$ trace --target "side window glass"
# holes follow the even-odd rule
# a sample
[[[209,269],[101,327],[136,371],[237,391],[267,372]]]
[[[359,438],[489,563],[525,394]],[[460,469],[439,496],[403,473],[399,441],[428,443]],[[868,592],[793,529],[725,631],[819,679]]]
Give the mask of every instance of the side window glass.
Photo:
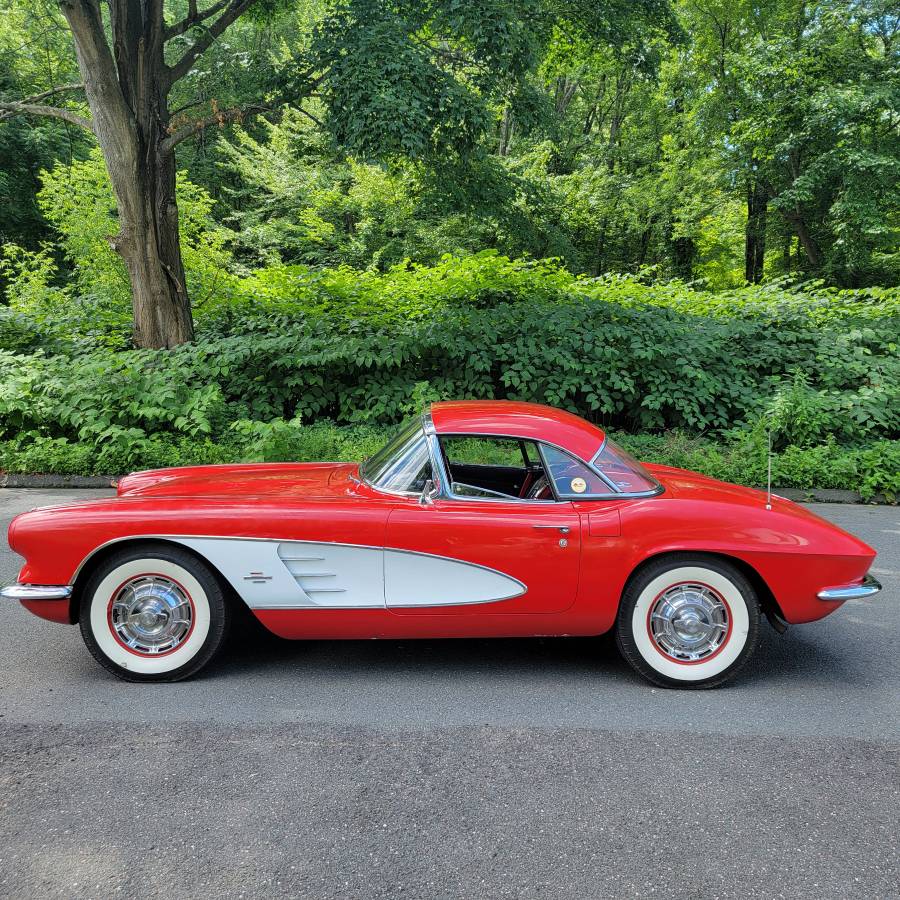
[[[560,497],[573,498],[594,494],[609,494],[613,491],[600,477],[581,462],[568,454],[558,449],[544,444],[542,450],[546,464],[557,493]]]
[[[544,472],[538,447],[534,441],[516,437],[464,435],[442,435],[440,441],[451,483],[449,492],[456,497],[482,499],[554,501],[552,491]]]
[[[441,442],[449,464],[525,467],[527,461],[523,456],[523,444],[531,443],[512,438],[469,436],[460,435],[442,437]]]

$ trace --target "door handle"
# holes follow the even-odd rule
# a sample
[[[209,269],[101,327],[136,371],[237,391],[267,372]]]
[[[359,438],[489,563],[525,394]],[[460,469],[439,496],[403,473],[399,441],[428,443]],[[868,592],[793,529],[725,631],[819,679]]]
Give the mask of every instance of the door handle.
[[[563,534],[568,534],[570,530],[569,526],[559,525],[539,524],[535,524],[532,528],[539,529],[554,529],[558,531]]]

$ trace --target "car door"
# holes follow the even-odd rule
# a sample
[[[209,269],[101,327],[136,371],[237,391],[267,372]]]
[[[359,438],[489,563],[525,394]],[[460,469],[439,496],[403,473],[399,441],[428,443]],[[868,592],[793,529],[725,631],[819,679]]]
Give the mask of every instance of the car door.
[[[384,573],[386,606],[397,615],[478,615],[555,613],[573,605],[578,587],[581,544],[580,518],[571,502],[532,502],[438,497],[426,506],[414,501],[399,503],[389,515],[385,535]]]

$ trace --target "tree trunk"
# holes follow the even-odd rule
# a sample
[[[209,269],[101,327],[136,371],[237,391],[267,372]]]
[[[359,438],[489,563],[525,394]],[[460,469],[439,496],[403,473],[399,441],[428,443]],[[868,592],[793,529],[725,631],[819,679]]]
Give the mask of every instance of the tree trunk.
[[[579,78],[567,75],[563,75],[556,78],[555,83],[554,100],[555,114],[557,121],[561,121],[565,117],[571,102],[577,91],[580,83]]]
[[[763,277],[766,236],[768,194],[764,186],[758,178],[751,174],[747,184],[747,221],[745,231],[745,280],[749,283],[759,283]]]
[[[820,268],[822,263],[822,259],[821,252],[815,240],[809,231],[807,226],[802,216],[797,214],[793,221],[794,225],[800,244],[805,252],[810,265],[812,269],[816,270]]]
[[[170,348],[193,339],[193,326],[180,247],[176,198],[174,149],[163,147],[169,124],[167,101],[169,71],[163,59],[164,24],[161,0],[110,0],[110,23],[114,41],[112,53],[106,41],[98,0],[60,0],[60,7],[73,34],[78,61],[97,136],[116,196],[120,230],[109,242],[124,260],[132,286],[135,346],[146,348]]]
[[[669,239],[671,247],[672,269],[677,278],[690,279],[693,274],[693,264],[696,252],[696,248],[693,238],[686,236],[674,237],[675,225],[674,219],[669,221]]]
[[[641,234],[638,257],[637,261],[639,266],[643,266],[645,262],[650,243],[654,221],[654,217],[652,215],[649,219],[645,228]]]
[[[140,168],[134,181],[120,186],[117,195],[121,209],[126,206],[131,211],[127,217],[120,214],[120,233],[111,240],[111,244],[122,257],[128,271],[133,293],[134,339],[135,346],[149,348],[170,348],[191,340],[193,336],[192,318],[180,248],[177,205],[175,199],[175,162],[173,153],[163,153],[147,148],[145,167]]]
[[[504,107],[500,127],[498,151],[498,156],[503,157],[508,156],[514,127],[513,114],[508,102]]]
[[[680,237],[673,240],[673,267],[676,274],[679,278],[691,279],[693,272],[693,264],[695,253],[695,247],[693,239],[689,237]]]
[[[590,267],[590,275],[595,278],[602,273],[605,261],[607,221],[606,215],[601,219],[598,225],[597,234],[594,243],[594,251],[592,261]]]

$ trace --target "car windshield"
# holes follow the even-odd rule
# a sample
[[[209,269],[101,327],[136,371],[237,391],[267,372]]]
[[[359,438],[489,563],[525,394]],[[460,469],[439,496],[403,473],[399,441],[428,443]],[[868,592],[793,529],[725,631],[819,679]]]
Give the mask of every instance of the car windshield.
[[[633,457],[613,441],[607,438],[598,453],[592,461],[593,466],[614,484],[618,490],[624,493],[635,493],[658,490],[660,486],[658,481]]]
[[[427,442],[422,426],[421,418],[417,416],[406,421],[392,439],[381,449],[363,463],[360,469],[360,476],[374,488],[395,493],[422,493],[426,481],[433,478],[431,460]]]

